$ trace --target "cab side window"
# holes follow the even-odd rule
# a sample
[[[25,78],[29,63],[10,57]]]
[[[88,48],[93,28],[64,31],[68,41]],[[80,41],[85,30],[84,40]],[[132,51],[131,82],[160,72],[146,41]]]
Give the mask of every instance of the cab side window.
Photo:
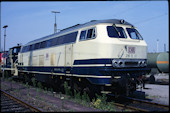
[[[85,40],[86,36],[86,29],[85,31],[81,31],[80,40]]]
[[[96,35],[95,28],[90,28],[92,29],[89,29],[81,31],[80,37],[80,41],[85,40],[92,39],[96,37]]]
[[[87,38],[93,38],[93,29],[89,29],[88,31]]]

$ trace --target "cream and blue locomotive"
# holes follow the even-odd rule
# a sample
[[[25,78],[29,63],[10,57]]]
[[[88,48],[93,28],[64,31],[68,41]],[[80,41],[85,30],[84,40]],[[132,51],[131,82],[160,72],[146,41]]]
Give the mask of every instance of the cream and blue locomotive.
[[[19,76],[26,76],[29,78],[34,77],[38,81],[48,83],[57,88],[61,89],[65,81],[67,81],[71,87],[71,89],[77,91],[86,92],[90,95],[94,95],[94,93],[105,93],[124,94],[128,95],[132,92],[136,90],[136,85],[140,82],[142,75],[146,74],[150,70],[146,68],[147,64],[147,44],[137,30],[133,25],[123,20],[113,19],[106,20],[93,20],[89,22],[82,24],[78,24],[74,26],[64,29],[54,34],[34,40],[26,44],[22,47],[20,52],[18,56],[18,70]]]

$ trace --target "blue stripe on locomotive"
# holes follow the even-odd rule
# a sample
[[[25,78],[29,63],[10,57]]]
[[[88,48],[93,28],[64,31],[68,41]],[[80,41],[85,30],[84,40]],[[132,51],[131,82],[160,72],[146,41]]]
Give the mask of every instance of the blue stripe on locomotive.
[[[85,77],[86,78],[91,82],[89,83],[101,85],[107,84],[111,84],[111,78],[107,77],[108,76],[113,76],[115,75],[120,76],[124,76],[128,74],[126,73],[130,73],[131,77],[135,77],[139,75],[145,74],[147,70],[148,71],[150,70],[147,68],[128,68],[116,69],[111,66],[83,66],[79,67],[78,65],[102,64],[111,64],[111,59],[91,59],[89,60],[75,60],[74,63],[75,66],[71,67],[63,67],[65,66],[59,67],[35,67],[31,66],[20,68],[21,69],[27,71],[45,72],[54,73],[58,73],[59,76],[60,72],[62,74],[73,74],[77,76],[78,77],[84,77],[85,74],[86,76],[91,75],[94,77]],[[102,77],[99,77],[100,76]]]
[[[88,59],[86,60],[76,60],[74,61],[74,65],[80,65],[93,64],[112,64],[112,60],[110,59]]]

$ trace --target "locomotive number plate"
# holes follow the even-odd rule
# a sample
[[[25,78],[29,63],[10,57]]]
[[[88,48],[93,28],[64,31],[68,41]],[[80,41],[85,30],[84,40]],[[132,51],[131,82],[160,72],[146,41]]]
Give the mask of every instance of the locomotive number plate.
[[[135,47],[128,47],[128,53],[131,54],[135,54]]]

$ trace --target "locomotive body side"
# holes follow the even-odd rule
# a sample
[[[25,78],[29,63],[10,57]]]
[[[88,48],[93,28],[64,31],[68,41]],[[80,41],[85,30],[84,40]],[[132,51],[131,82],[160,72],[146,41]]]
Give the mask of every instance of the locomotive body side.
[[[61,85],[65,81],[69,81],[72,88],[77,90],[81,89],[81,91],[103,92],[120,93],[118,92],[129,94],[129,91],[133,91],[136,90],[136,84],[141,80],[137,79],[142,75],[148,72],[148,70],[146,67],[147,49],[147,45],[143,39],[133,39],[134,36],[129,37],[134,34],[138,38],[140,38],[139,34],[133,26],[129,24],[125,24],[108,22],[95,23],[91,22],[94,24],[86,24],[71,30],[67,32],[52,35],[48,37],[43,38],[40,40],[36,40],[29,43],[24,46],[19,54],[18,60],[19,64],[18,68],[20,73],[24,73],[31,74],[30,77],[34,76],[39,81],[49,83],[53,83],[54,86]],[[55,42],[55,37],[58,37],[58,45],[42,47],[40,47],[45,41],[48,46],[48,41]],[[39,45],[40,49],[36,49],[36,47],[38,43],[42,43]],[[117,37],[113,36],[112,32],[116,33]],[[70,35],[71,33],[75,33],[74,35]],[[68,38],[63,38],[68,36]],[[67,40],[71,40],[70,42]]]

